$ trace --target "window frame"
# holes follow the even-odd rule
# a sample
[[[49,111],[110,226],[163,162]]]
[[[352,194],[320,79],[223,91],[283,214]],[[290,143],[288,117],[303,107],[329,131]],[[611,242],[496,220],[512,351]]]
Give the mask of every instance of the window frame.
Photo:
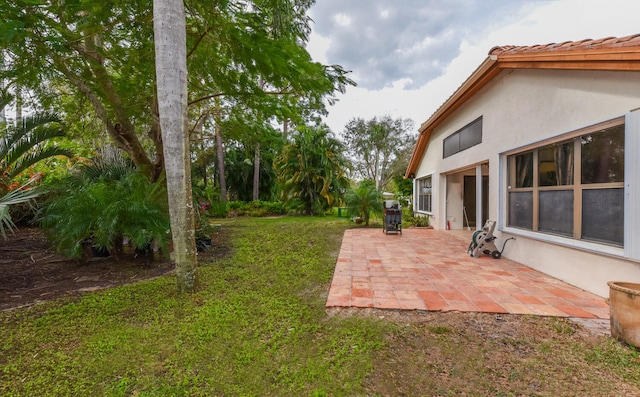
[[[423,177],[417,179],[416,187],[417,191],[417,202],[416,211],[431,214],[433,211],[433,174],[430,174]],[[426,209],[422,209],[423,199],[424,196],[426,205],[425,204]],[[429,189],[429,192],[424,191],[425,187]],[[426,183],[428,182],[427,186],[423,186],[423,182]]]
[[[622,245],[611,241],[606,242],[583,237],[582,215],[583,209],[583,194],[584,190],[605,189],[625,189],[625,181],[598,183],[582,183],[581,178],[582,148],[581,137],[604,130],[622,127],[626,136],[623,140],[625,146],[624,157],[624,162],[627,163],[627,128],[625,116],[594,125],[575,131],[504,153],[504,157],[506,186],[504,198],[504,228],[521,231],[527,234],[549,236],[553,238],[570,239],[575,242],[568,244],[573,246],[578,242],[590,245],[604,245],[621,249],[626,248],[624,231]],[[556,233],[540,229],[540,192],[573,191],[573,229],[571,234]],[[563,145],[569,142],[573,142],[573,180],[571,184],[544,186],[540,186],[539,151],[547,148],[552,145]],[[511,224],[511,208],[510,193],[531,192],[533,196],[532,213],[532,225],[530,229]],[[516,156],[523,155],[527,153],[533,153],[533,180],[532,186],[516,187]],[[623,213],[626,213],[626,203],[623,203]],[[625,173],[624,179],[630,177]]]
[[[447,158],[472,147],[482,143],[483,129],[483,116],[480,116],[444,139],[443,142],[443,159]],[[468,144],[462,145],[463,136],[468,135],[472,138]],[[477,129],[479,132],[479,138],[472,135]],[[448,150],[453,142],[455,148]],[[479,127],[475,127],[479,122]]]

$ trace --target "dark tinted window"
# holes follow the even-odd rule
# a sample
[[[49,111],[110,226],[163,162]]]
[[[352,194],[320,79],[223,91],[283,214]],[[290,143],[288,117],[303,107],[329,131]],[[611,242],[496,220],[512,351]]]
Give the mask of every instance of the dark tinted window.
[[[582,151],[582,184],[602,183],[624,182],[624,125],[608,129],[592,134],[585,135],[581,137]]]
[[[476,145],[482,142],[482,116],[455,133],[444,139],[443,150],[443,157],[445,158]]]

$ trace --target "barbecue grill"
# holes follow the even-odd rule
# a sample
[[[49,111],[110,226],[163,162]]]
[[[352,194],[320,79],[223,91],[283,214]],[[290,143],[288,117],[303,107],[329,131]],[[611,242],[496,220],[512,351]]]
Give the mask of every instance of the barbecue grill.
[[[402,214],[401,207],[396,200],[384,200],[383,219],[383,231],[385,234],[392,233],[398,233],[402,234]]]

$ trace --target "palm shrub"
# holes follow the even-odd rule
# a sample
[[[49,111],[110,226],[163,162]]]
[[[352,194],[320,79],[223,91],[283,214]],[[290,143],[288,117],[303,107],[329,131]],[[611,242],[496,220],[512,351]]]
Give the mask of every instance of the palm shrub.
[[[347,212],[350,216],[360,217],[364,221],[365,225],[369,225],[370,215],[372,213],[381,215],[383,211],[382,193],[377,190],[371,181],[367,180],[363,181],[355,188],[350,189],[345,196],[345,201]]]
[[[17,205],[29,203],[38,196],[38,192],[32,188],[37,179],[31,178],[25,182],[20,180],[26,170],[37,163],[48,158],[61,155],[71,157],[71,152],[54,144],[53,139],[65,136],[60,119],[56,114],[41,112],[25,118],[17,127],[6,123],[0,123],[0,234],[6,238],[5,230],[13,231],[15,227],[12,217],[11,208]],[[0,110],[4,107],[13,99],[3,91],[0,95]]]
[[[32,179],[18,188],[10,191],[1,196],[0,197],[0,233],[6,240],[6,230],[13,232],[15,226],[10,211],[11,206],[28,203],[33,199],[34,199],[40,194],[35,190],[27,188],[35,179]]]
[[[53,138],[65,136],[59,119],[56,115],[48,113],[39,113],[24,119],[19,127],[7,127],[5,132],[0,138],[0,192],[7,192],[15,179],[26,169],[40,161],[51,157],[60,155],[71,157],[72,155],[69,151],[52,143]]]
[[[308,215],[319,214],[325,212],[341,199],[348,185],[348,180],[346,176],[347,159],[342,154],[344,150],[343,145],[331,135],[330,131],[324,128],[300,126],[293,134],[291,142],[283,148],[281,154],[274,159],[274,169],[277,174],[282,199],[291,209],[301,211]]]
[[[122,241],[126,236],[132,248],[147,250],[151,244],[167,249],[170,238],[170,230],[166,194],[166,187],[163,180],[152,183],[129,162],[123,159],[112,161],[97,161],[90,165],[80,166],[76,175],[70,176],[53,186],[41,211],[40,224],[45,229],[50,240],[59,252],[74,257],[83,256],[83,244],[90,242],[95,248],[108,250],[118,259],[122,252]]]

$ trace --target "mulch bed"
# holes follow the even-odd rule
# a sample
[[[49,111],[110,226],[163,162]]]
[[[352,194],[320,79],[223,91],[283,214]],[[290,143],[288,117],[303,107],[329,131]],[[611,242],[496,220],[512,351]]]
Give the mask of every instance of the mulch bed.
[[[8,233],[6,241],[0,235],[0,311],[26,306],[64,296],[77,294],[131,283],[164,275],[174,270],[174,264],[167,259],[157,260],[141,255],[129,254],[118,262],[113,257],[100,257],[92,258],[87,261],[65,257],[55,252],[50,246],[41,229],[30,227],[20,227],[14,234]],[[219,233],[214,236],[212,247],[205,252],[199,254],[199,261],[209,260],[226,253],[223,234]]]

